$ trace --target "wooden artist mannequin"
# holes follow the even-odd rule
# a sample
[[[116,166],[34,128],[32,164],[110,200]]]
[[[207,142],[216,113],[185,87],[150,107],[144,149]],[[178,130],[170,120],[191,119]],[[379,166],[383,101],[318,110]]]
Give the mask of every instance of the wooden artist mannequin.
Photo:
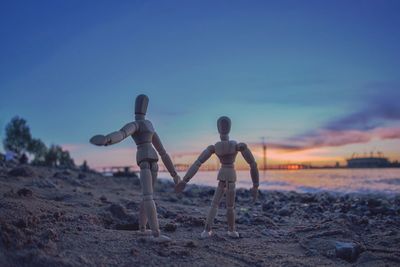
[[[180,183],[180,178],[175,169],[170,157],[166,152],[157,133],[155,131],[150,121],[145,119],[149,98],[145,95],[140,95],[136,97],[135,108],[135,120],[127,124],[118,131],[113,132],[107,135],[95,135],[89,140],[93,145],[104,146],[111,145],[119,142],[130,136],[132,137],[137,146],[136,160],[140,170],[140,178],[143,198],[140,205],[139,218],[139,224],[140,232],[144,234],[152,234],[154,240],[159,242],[170,241],[168,237],[160,234],[159,226],[156,207],[153,198],[153,188],[157,178],[158,168],[158,157],[156,151],[159,153],[163,162],[176,184]],[[148,220],[151,231],[145,229]]]
[[[237,142],[229,139],[229,134],[231,126],[231,120],[227,117],[223,116],[218,119],[217,125],[221,140],[214,145],[208,146],[189,169],[181,182],[176,185],[176,193],[182,192],[186,185],[197,172],[202,164],[210,158],[214,152],[219,159],[221,164],[217,179],[219,182],[212,201],[211,207],[208,213],[204,230],[201,234],[202,238],[212,237],[212,226],[217,213],[219,204],[224,193],[226,190],[227,221],[228,223],[228,236],[235,238],[239,238],[239,235],[235,228],[235,193],[236,172],[234,168],[235,159],[239,151],[240,151],[246,161],[250,166],[250,170],[253,187],[251,190],[254,200],[256,200],[258,194],[259,178],[259,173],[257,168],[257,164],[251,152],[245,143],[235,143]]]

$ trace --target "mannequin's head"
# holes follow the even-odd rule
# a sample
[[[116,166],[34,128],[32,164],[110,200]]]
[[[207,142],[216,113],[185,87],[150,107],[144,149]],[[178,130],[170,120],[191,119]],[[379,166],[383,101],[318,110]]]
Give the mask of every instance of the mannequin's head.
[[[217,124],[218,131],[220,134],[221,140],[227,140],[229,139],[229,135],[231,128],[231,122],[230,118],[226,116],[223,116],[218,119]]]

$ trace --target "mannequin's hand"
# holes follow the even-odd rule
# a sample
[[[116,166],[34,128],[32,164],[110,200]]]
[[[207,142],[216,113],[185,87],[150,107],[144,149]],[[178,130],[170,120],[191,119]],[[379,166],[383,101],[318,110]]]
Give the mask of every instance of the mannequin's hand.
[[[254,185],[250,190],[250,192],[253,198],[253,202],[255,202],[257,200],[258,196],[258,187],[254,187]]]
[[[178,183],[175,187],[175,192],[177,193],[181,193],[183,191],[186,186],[186,182],[182,181]]]
[[[181,182],[181,177],[177,174],[174,176],[172,176],[174,181],[175,186],[176,185]]]
[[[102,146],[106,145],[107,141],[106,137],[103,135],[96,135],[94,136],[90,139],[90,143],[98,146]]]

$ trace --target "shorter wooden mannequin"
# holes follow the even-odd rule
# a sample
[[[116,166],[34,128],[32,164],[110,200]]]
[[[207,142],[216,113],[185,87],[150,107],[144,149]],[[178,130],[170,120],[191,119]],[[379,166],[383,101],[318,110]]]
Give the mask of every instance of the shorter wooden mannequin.
[[[257,168],[257,164],[251,152],[245,143],[235,143],[237,142],[229,139],[229,134],[231,127],[231,121],[228,117],[224,116],[218,119],[217,125],[221,140],[214,145],[208,146],[191,166],[181,182],[176,185],[176,192],[178,193],[182,192],[186,185],[197,172],[202,164],[210,158],[212,154],[216,154],[220,161],[221,165],[217,178],[219,182],[212,201],[211,207],[208,213],[204,231],[200,234],[203,239],[211,236],[214,219],[217,213],[219,204],[226,190],[227,221],[228,223],[228,236],[235,238],[240,237],[235,227],[235,192],[236,172],[234,168],[234,163],[239,150],[246,161],[250,166],[250,170],[253,187],[251,190],[254,200],[256,200],[258,194],[259,178],[259,173]]]

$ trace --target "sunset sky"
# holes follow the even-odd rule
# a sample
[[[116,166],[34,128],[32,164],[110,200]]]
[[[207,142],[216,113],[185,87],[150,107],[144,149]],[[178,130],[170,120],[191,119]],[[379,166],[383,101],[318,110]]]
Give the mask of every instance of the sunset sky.
[[[334,164],[337,160],[342,163],[355,152],[359,154],[381,151],[392,160],[400,160],[400,1],[294,1],[97,1],[51,0],[47,1],[3,1],[0,5],[0,136],[3,140],[5,124],[17,114],[27,120],[33,136],[40,138],[47,144],[60,144],[70,151],[77,164],[86,159],[92,167],[135,164],[135,145],[130,139],[111,147],[94,147],[87,142],[93,134],[114,132],[132,119],[135,96],[143,92],[150,97],[148,117],[153,123],[175,163],[189,163],[206,147],[218,140],[216,121],[222,115],[229,116],[233,121],[231,138],[249,144],[260,163],[262,162],[261,137],[266,137],[269,164],[293,163]]]

